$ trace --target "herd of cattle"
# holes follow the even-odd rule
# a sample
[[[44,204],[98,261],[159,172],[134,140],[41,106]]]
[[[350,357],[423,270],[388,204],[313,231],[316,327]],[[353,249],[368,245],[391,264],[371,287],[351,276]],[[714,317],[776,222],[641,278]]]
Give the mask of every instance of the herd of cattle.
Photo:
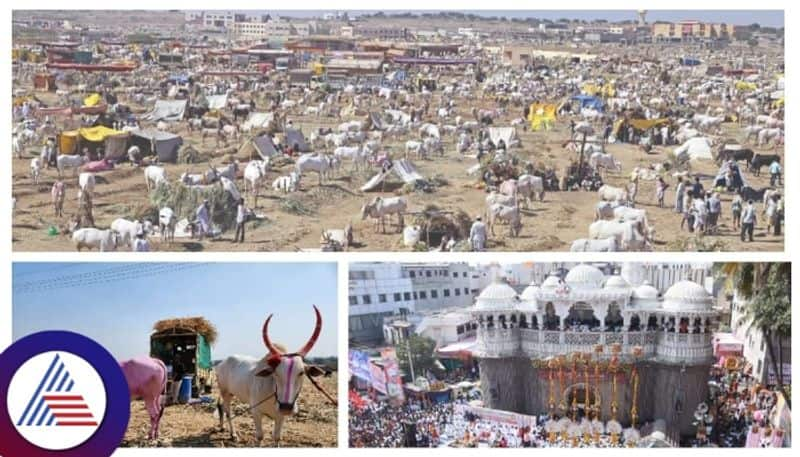
[[[244,196],[255,210],[267,188],[280,196],[300,191],[308,174],[317,174],[317,186],[340,175],[347,161],[352,171],[376,172],[399,160],[480,160],[483,167],[488,162],[521,161],[519,171],[488,187],[486,199],[486,220],[493,235],[497,224],[509,224],[509,236],[518,236],[527,214],[521,210],[545,199],[545,190],[562,191],[582,188],[562,163],[544,157],[536,144],[522,144],[518,134],[531,130],[528,108],[533,103],[561,100],[558,124],[574,123],[570,137],[561,142],[572,157],[584,156],[590,173],[623,175],[623,163],[614,153],[615,146],[607,127],[626,119],[668,119],[669,127],[658,146],[676,145],[673,152],[678,163],[693,160],[688,141],[700,139],[717,148],[717,160],[745,161],[754,175],[783,155],[764,148],[783,149],[783,109],[770,96],[778,89],[776,65],[767,64],[747,77],[747,89],[739,89],[739,77],[706,75],[676,63],[678,58],[624,60],[620,55],[584,62],[553,60],[541,67],[517,69],[500,64],[496,56],[479,55],[483,62],[480,78],[473,69],[433,68],[423,70],[425,78],[438,81],[433,89],[410,80],[383,88],[356,80],[336,90],[296,86],[280,75],[253,79],[198,78],[184,87],[167,80],[167,72],[146,64],[129,75],[109,76],[74,74],[71,93],[81,90],[114,95],[117,104],[109,106],[109,113],[128,113],[112,116],[114,125],[126,130],[150,127],[190,137],[201,129],[202,139],[211,134],[220,142],[236,141],[239,147],[261,134],[269,134],[281,153],[289,155],[292,166],[270,154],[242,163],[235,160],[197,172],[186,170],[170,178],[164,164],[136,159],[139,150],[128,151],[132,161],[143,168],[147,192],[162,185],[196,187],[219,185],[236,201]],[[618,206],[590,226],[587,238],[573,241],[572,248],[580,250],[610,249],[635,250],[651,248],[654,232],[643,211],[634,208],[636,189],[606,185],[597,190],[600,200]],[[116,220],[110,228],[81,228],[72,236],[76,247],[112,250],[131,243],[131,235],[143,230],[147,235],[159,233],[166,244],[174,238],[175,211],[159,207],[159,221]],[[64,120],[38,117],[33,105],[27,118],[16,117],[15,150],[33,152],[47,135],[62,130]],[[385,232],[385,218],[397,215],[401,232],[405,215],[413,206],[412,196],[379,195],[364,202],[361,219],[371,219]],[[187,118],[172,122],[129,114],[128,104],[141,110],[166,93],[188,98]],[[88,158],[82,155],[59,155],[55,164],[59,178],[71,170],[81,192],[92,193],[98,183]],[[207,126],[207,113],[193,102],[209,95],[225,95],[227,102],[213,129]],[[572,99],[589,85],[614,88],[614,93],[602,96],[604,105],[583,107]],[[658,161],[633,169],[648,181],[667,174],[664,155]],[[292,144],[282,135],[296,123],[306,125],[307,145]],[[694,50],[711,62],[726,61],[736,50]],[[508,144],[497,145],[489,137],[490,128],[513,128]],[[30,160],[33,183],[38,183],[47,164],[39,156]],[[257,112],[269,113],[270,122],[255,129],[245,119]],[[651,144],[660,127],[636,137],[637,145]],[[15,85],[23,86],[24,72],[15,75]],[[738,130],[740,139],[724,138]],[[549,185],[550,175],[558,186]]]

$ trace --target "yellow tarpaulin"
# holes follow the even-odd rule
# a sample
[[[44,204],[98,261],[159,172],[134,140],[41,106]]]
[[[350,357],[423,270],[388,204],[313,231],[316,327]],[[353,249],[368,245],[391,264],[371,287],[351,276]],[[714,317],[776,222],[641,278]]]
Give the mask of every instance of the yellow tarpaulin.
[[[669,122],[669,118],[661,118],[657,119],[629,119],[628,123],[638,130],[646,130],[651,128],[657,126],[665,124]]]
[[[756,90],[758,86],[754,83],[752,83],[744,81],[737,81],[735,84],[736,89],[742,91],[749,91]]]
[[[103,126],[95,126],[97,127],[81,128],[77,130],[69,131],[65,131],[61,133],[62,137],[80,137],[88,141],[95,142],[100,142],[111,136],[126,134],[125,132],[113,129]]]
[[[90,107],[92,107],[97,105],[102,101],[102,97],[98,94],[97,93],[93,93],[84,99],[83,104],[83,106]]]
[[[556,104],[549,104],[535,103],[530,105],[528,119],[531,124],[531,129],[535,131],[543,129],[548,130],[556,119]]]
[[[582,90],[586,95],[607,97],[614,97],[616,93],[614,85],[611,83],[607,83],[602,86],[597,85],[592,83],[587,83],[583,85]]]
[[[781,97],[773,103],[773,107],[776,108],[783,107],[785,104],[785,97]]]

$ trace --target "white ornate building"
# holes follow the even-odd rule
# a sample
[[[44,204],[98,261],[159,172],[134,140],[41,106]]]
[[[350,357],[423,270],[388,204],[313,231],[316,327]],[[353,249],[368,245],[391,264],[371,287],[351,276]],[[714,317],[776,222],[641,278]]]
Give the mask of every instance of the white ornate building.
[[[625,264],[618,275],[607,276],[598,268],[584,263],[571,268],[563,278],[551,275],[540,285],[531,283],[519,296],[512,287],[497,278],[478,295],[472,313],[478,324],[477,343],[473,354],[480,359],[484,393],[490,407],[534,414],[547,412],[546,387],[542,387],[541,375],[533,362],[576,353],[591,354],[593,361],[608,361],[614,349],[620,362],[638,366],[643,380],[651,378],[655,386],[642,386],[642,393],[652,390],[655,400],[639,397],[637,403],[644,419],[664,419],[677,429],[688,430],[691,424],[690,411],[683,411],[683,404],[695,404],[706,392],[705,377],[713,360],[712,334],[718,323],[717,313],[712,309],[713,297],[697,282],[676,278],[663,295],[647,281],[648,274],[643,264]],[[610,387],[599,382],[591,388],[601,397]],[[515,384],[509,384],[509,379],[516,379]],[[515,394],[515,389],[528,391]]]

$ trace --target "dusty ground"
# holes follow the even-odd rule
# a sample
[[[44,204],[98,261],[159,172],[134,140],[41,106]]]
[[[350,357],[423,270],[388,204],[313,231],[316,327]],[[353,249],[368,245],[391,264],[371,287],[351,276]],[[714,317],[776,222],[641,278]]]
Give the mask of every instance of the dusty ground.
[[[224,431],[220,430],[216,406],[216,402],[204,405],[172,405],[165,409],[160,425],[160,435],[157,441],[147,440],[150,424],[150,419],[142,401],[133,401],[131,405],[131,416],[127,432],[121,445],[123,447],[212,447],[219,448],[242,447],[258,447],[255,438],[254,422],[245,405],[234,401],[232,410],[234,415],[233,421],[238,437],[237,441],[232,440],[226,422]],[[298,402],[300,412],[284,422],[281,439],[281,447],[337,447],[337,408],[330,404],[321,393],[306,382]],[[337,380],[335,376],[320,379],[320,384],[332,397],[337,398]],[[264,438],[260,446],[273,446],[271,435],[273,423],[270,419],[265,417],[263,422]],[[218,393],[215,386],[211,396],[216,400]]]
[[[316,174],[304,176],[300,191],[289,197],[299,201],[309,212],[305,217],[281,210],[281,201],[287,197],[273,192],[270,185],[275,177],[288,174],[293,165],[269,172],[267,190],[262,190],[256,213],[265,214],[266,220],[248,223],[246,244],[232,244],[233,231],[225,232],[220,239],[201,242],[180,238],[172,245],[163,245],[155,238],[151,240],[153,250],[199,251],[289,251],[318,248],[322,229],[342,228],[352,222],[356,243],[350,250],[375,251],[404,250],[400,234],[387,228],[387,234],[374,233],[371,221],[361,221],[360,207],[375,195],[401,194],[401,182],[392,176],[384,192],[361,193],[359,188],[375,171],[351,173],[349,163],[344,163],[340,176],[318,187]],[[488,249],[511,251],[566,251],[573,240],[587,237],[598,198],[595,192],[556,192],[547,194],[543,203],[536,202],[530,209],[523,211],[523,228],[519,238],[508,238],[505,227],[498,227],[497,236],[490,239]],[[56,170],[46,170],[38,186],[34,186],[29,175],[29,159],[13,158],[13,190],[18,200],[13,219],[13,248],[20,251],[61,251],[75,249],[67,236],[47,236],[48,227],[66,225],[67,219],[53,218],[49,190],[56,177]],[[476,160],[456,155],[453,138],[445,138],[446,156],[414,161],[423,177],[441,176],[449,183],[432,193],[413,192],[406,195],[412,212],[431,204],[448,211],[463,210],[472,217],[485,211],[485,192],[475,187],[476,178],[467,176],[466,171]],[[117,169],[100,173],[96,191],[94,216],[98,227],[108,227],[115,218],[129,216],[149,202],[142,171],[124,162]],[[654,182],[642,182],[637,200],[639,207],[647,208],[649,222],[656,228],[655,250],[685,251],[692,234],[679,230],[681,216],[673,212],[675,179],[669,176],[666,202],[669,208],[656,208]],[[521,132],[522,149],[513,149],[525,159],[554,166],[559,173],[574,155],[561,148],[561,144],[569,135],[567,120],[559,120],[555,130],[548,132]],[[731,226],[730,203],[732,195],[724,195],[720,234],[704,241],[707,248],[730,251],[783,250],[783,237],[766,234],[763,216],[756,228],[756,241],[742,244]],[[634,166],[664,161],[673,147],[656,149],[647,156],[631,145],[610,145],[607,150],[623,163],[623,173],[608,175],[606,182],[622,186]],[[232,148],[217,150],[210,138],[203,146],[198,134],[190,135],[181,127],[185,142],[195,146],[217,166],[224,164]],[[312,128],[334,126],[346,119],[291,117],[307,134]],[[702,174],[706,189],[719,166],[710,161],[694,161],[691,171]],[[71,218],[77,210],[77,178],[69,177],[65,214]],[[183,171],[200,172],[208,168],[207,162],[189,165],[166,165],[168,177],[173,182]],[[764,167],[760,178],[744,172],[749,184],[756,188],[768,186],[768,174]],[[406,137],[383,142],[397,157],[403,150]],[[722,137],[741,140],[738,125],[724,124]],[[472,101],[457,98],[458,113],[467,118]],[[509,125],[510,119],[519,116],[519,109],[514,109],[495,124],[499,126]],[[236,156],[241,162],[249,159],[246,153]],[[242,180],[236,183],[242,190]]]

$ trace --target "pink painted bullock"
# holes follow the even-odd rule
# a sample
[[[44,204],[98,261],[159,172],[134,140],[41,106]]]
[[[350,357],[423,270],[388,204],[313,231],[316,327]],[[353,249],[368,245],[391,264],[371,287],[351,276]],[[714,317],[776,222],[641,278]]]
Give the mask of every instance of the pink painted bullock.
[[[158,438],[159,430],[159,423],[164,410],[161,401],[161,394],[165,391],[167,379],[167,371],[164,363],[160,360],[143,356],[119,362],[129,387],[131,399],[142,398],[151,420],[151,426],[148,437],[152,440]]]

